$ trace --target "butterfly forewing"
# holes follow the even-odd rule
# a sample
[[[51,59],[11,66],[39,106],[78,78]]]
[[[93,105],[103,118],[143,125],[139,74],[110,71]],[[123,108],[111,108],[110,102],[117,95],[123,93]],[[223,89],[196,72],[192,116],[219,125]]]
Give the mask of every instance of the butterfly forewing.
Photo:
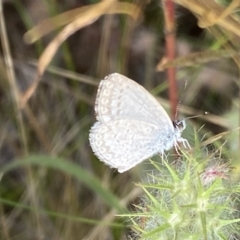
[[[118,73],[115,73],[110,75],[100,82],[100,84],[97,95],[95,109],[98,120],[103,123],[111,121],[117,119],[125,118],[130,119],[134,119],[155,124],[163,128],[168,127],[173,131],[173,126],[169,117],[164,109],[152,95],[140,85],[132,80]]]
[[[161,127],[158,127],[157,125],[137,120],[129,119],[116,119],[103,124],[99,122],[95,123],[90,132],[90,143],[93,150],[97,157],[102,161],[108,165],[113,168],[117,168],[119,172],[123,172],[133,167],[148,158],[159,152],[163,152],[165,146],[163,141],[158,137],[162,135],[166,137],[171,134],[170,132],[162,131]]]

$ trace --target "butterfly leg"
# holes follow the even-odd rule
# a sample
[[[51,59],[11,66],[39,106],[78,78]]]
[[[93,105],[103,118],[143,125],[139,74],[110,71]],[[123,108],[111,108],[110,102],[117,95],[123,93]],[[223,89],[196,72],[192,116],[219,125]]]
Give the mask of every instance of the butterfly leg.
[[[186,139],[182,138],[178,139],[178,142],[182,142],[185,149],[186,148],[192,149],[191,148],[191,147],[189,143]]]
[[[180,148],[178,144],[178,142],[176,142],[174,146],[175,150],[178,155],[180,155],[180,154],[179,150]]]
[[[167,159],[168,156],[167,155],[165,152],[166,151],[160,151],[162,152],[158,152],[158,154],[161,158],[162,160]]]

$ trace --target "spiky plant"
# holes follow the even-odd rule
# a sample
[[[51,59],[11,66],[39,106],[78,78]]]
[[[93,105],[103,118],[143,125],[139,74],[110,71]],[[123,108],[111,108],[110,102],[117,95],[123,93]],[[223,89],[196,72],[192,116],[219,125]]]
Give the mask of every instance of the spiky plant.
[[[147,176],[147,183],[137,184],[143,189],[145,194],[141,199],[140,204],[135,206],[135,212],[129,215],[132,223],[136,238],[133,239],[160,240],[185,240],[189,239],[200,240],[240,239],[240,235],[239,216],[237,208],[239,207],[239,198],[240,186],[231,182],[230,172],[231,168],[229,164],[225,163],[220,157],[212,157],[205,155],[205,157],[196,156],[192,153],[184,153],[178,160],[171,164],[164,160],[161,164],[153,162],[155,170],[151,171]]]

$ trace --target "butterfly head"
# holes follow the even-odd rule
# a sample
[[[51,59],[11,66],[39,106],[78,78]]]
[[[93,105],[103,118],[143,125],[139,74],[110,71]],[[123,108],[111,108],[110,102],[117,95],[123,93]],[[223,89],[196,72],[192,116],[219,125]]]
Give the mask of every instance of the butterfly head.
[[[186,127],[186,125],[185,120],[174,120],[173,123],[173,125],[175,129],[175,131],[182,133],[183,131]]]
[[[182,120],[175,120],[174,119],[173,124],[175,131],[176,132],[181,134],[186,127],[186,120],[196,118],[200,116],[206,115],[209,113],[205,111],[203,114],[201,114],[193,116],[188,117]]]

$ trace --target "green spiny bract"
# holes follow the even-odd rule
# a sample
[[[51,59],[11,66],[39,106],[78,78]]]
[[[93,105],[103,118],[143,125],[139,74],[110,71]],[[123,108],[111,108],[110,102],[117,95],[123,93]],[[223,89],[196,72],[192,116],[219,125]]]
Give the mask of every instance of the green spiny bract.
[[[153,240],[157,239],[164,240],[184,240],[188,239],[201,240],[239,239],[239,221],[237,208],[238,194],[240,190],[240,186],[236,184],[232,184],[229,173],[231,168],[228,164],[224,164],[220,158],[208,159],[198,159],[184,153],[178,160],[171,164],[164,161],[161,165],[154,162],[152,163],[156,169],[147,174],[147,184],[138,184],[144,190],[145,194],[141,199],[140,204],[135,206],[136,210],[135,213],[131,213],[130,217],[133,224],[133,228],[139,239]]]

